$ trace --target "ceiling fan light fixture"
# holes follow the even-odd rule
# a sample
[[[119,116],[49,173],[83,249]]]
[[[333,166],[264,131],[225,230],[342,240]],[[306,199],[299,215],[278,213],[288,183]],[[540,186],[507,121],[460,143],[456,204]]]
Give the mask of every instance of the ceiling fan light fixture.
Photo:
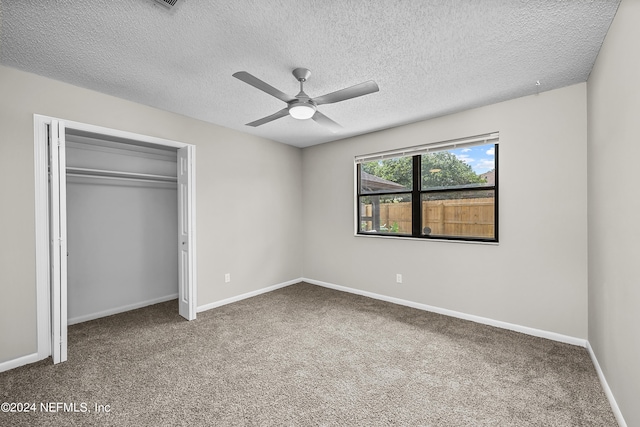
[[[291,117],[296,119],[303,120],[312,118],[316,111],[316,107],[312,104],[304,102],[297,102],[290,105],[288,110]]]

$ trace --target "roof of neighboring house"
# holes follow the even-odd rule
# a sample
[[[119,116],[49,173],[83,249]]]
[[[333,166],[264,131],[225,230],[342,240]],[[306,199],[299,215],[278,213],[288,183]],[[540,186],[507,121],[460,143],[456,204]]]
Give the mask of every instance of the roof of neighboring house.
[[[489,171],[480,175],[479,176],[485,179],[488,185],[495,185],[495,169],[493,169]]]
[[[361,189],[369,191],[392,190],[406,190],[406,187],[392,181],[386,180],[377,176],[368,173],[364,171],[361,171]]]

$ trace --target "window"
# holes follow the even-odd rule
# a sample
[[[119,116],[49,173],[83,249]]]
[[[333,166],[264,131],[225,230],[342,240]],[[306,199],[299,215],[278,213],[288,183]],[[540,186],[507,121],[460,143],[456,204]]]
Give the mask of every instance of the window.
[[[498,242],[498,133],[470,138],[357,157],[356,161],[357,181],[357,233],[365,235],[410,237],[428,239],[439,239]]]

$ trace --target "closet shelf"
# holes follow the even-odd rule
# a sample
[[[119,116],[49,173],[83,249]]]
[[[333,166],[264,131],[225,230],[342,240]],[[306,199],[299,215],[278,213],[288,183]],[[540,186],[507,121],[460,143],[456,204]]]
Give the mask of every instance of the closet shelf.
[[[106,170],[85,168],[67,167],[66,169],[67,175],[72,176],[86,177],[105,178],[111,178],[124,179],[148,181],[165,182],[177,182],[177,177],[173,176],[138,173]]]

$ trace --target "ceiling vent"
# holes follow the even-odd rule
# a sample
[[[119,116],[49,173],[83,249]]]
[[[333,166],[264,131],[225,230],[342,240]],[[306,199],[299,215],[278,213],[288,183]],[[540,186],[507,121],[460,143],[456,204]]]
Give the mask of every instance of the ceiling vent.
[[[178,0],[155,0],[156,3],[161,5],[167,8],[167,9],[171,9],[176,4]]]

